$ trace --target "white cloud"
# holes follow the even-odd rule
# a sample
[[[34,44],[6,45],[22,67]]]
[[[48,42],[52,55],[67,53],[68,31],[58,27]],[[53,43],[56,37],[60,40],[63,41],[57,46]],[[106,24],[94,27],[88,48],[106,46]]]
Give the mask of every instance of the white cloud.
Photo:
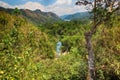
[[[56,5],[70,5],[72,2],[72,0],[58,0],[53,4]]]
[[[17,7],[21,9],[27,9],[34,10],[39,9],[43,11],[45,11],[45,7],[41,4],[37,2],[28,2],[22,5],[17,5],[13,7]]]
[[[73,4],[76,4],[71,1],[73,0],[57,0],[55,3],[46,7],[46,11],[50,11],[55,13],[60,16],[63,15],[68,14],[72,14],[78,12],[85,12],[86,11],[85,6],[77,6]]]
[[[0,1],[0,6],[3,7],[7,8],[11,8],[13,7],[8,4],[2,1]]]
[[[0,2],[0,6],[7,8],[16,8],[16,7],[20,9],[28,9],[32,10],[39,9],[43,11],[45,11],[45,6],[42,5],[42,4],[35,2],[28,2],[22,5],[17,5],[13,6],[1,1]]]
[[[68,14],[72,14],[78,12],[83,12],[87,11],[84,6],[78,7],[80,6],[76,6],[72,7],[56,7],[52,8],[54,7],[48,8],[48,9],[53,12],[54,12],[60,16],[63,15]]]

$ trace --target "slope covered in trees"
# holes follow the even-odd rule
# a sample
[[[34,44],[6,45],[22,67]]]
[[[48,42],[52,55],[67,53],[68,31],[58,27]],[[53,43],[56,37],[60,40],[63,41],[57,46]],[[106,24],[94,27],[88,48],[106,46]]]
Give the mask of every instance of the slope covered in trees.
[[[49,22],[43,25],[39,26],[35,26],[26,21],[22,16],[18,15],[18,16],[6,13],[7,12],[1,11],[0,12],[0,79],[3,80],[32,80],[30,79],[37,80],[86,80],[88,73],[87,68],[87,62],[88,56],[87,52],[85,48],[86,47],[85,43],[84,32],[90,29],[88,28],[92,25],[91,22],[79,21],[62,22],[62,21],[54,23],[49,23]],[[118,15],[117,18],[112,20],[111,19],[112,26],[101,24],[96,34],[92,37],[93,43],[96,59],[95,58],[96,66],[97,80],[119,80],[120,78],[120,62],[119,64],[120,58],[120,26],[119,19]],[[62,55],[57,59],[55,58],[56,56],[55,50],[56,46],[56,44],[59,39],[62,43],[62,53],[66,52],[70,53],[64,56]],[[106,26],[108,27],[103,27]]]
[[[55,13],[49,12],[44,12],[38,9],[34,10],[34,11],[27,9],[22,9],[14,8],[16,9],[6,8],[0,7],[0,11],[4,11],[8,13],[12,14],[16,13],[22,16],[28,20],[30,22],[36,25],[38,25],[48,22],[55,22],[61,20],[59,17],[59,15],[58,17]]]

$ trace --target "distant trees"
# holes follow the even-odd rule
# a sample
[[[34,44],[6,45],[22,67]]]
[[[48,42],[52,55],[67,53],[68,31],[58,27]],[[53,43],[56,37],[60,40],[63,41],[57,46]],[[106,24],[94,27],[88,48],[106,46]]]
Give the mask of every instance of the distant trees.
[[[16,7],[13,11],[13,14],[17,16],[21,14],[21,11],[17,8]]]
[[[94,34],[96,33],[97,29],[98,28],[100,24],[108,22],[110,20],[111,16],[112,15],[118,10],[120,10],[120,1],[118,0],[78,0],[76,3],[76,5],[89,5],[89,8],[91,5],[91,10],[94,15],[93,16],[93,20],[94,18],[93,23],[94,23],[90,30],[85,32],[86,46],[88,53],[89,57],[88,55],[88,59],[89,75],[89,80],[96,80],[95,77],[96,77],[95,70],[94,55],[93,49],[92,47],[92,43],[91,39]]]

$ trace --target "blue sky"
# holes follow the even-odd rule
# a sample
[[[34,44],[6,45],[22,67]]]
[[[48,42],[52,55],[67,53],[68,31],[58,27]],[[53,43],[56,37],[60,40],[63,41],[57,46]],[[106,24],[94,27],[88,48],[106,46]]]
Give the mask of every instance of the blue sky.
[[[39,9],[45,12],[53,12],[60,16],[62,15],[71,14],[79,12],[83,12],[86,11],[85,7],[83,6],[76,6],[75,3],[77,0],[0,0],[0,6],[7,8],[15,8],[16,7],[20,9],[28,9],[32,10]]]
[[[56,0],[0,0],[1,1],[3,1],[11,5],[16,5],[25,4],[25,3],[30,1],[35,2],[41,3],[42,4],[46,6],[54,3]]]

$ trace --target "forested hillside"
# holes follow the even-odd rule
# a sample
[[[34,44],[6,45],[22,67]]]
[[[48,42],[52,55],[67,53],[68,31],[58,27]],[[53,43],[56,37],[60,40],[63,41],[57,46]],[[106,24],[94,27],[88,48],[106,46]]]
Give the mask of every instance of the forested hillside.
[[[22,9],[14,8],[16,9],[6,8],[0,7],[0,11],[4,11],[8,13],[12,14],[16,13],[19,14],[25,18],[31,23],[37,25],[38,25],[48,22],[55,22],[61,20],[55,13],[49,12],[44,12],[38,9],[37,9],[33,11],[33,10],[26,9]]]
[[[88,12],[80,12],[82,13],[78,13],[66,15],[60,16],[63,20],[78,20],[82,19],[85,20],[86,18],[86,20],[90,18],[90,15],[93,15]]]
[[[72,21],[66,22],[62,21],[51,23],[50,22],[43,24],[39,26],[36,26],[28,21],[22,16],[18,14],[10,14],[4,11],[0,11],[0,80],[86,80],[88,75],[87,65],[88,55],[86,49],[84,34],[85,31],[90,29],[89,27],[93,24],[89,21]],[[118,16],[109,22],[113,25],[109,25],[101,24],[96,34],[92,37],[95,56],[97,57],[95,57],[97,80],[120,80],[120,29],[119,16]],[[56,57],[56,44],[59,39],[62,43],[62,46],[61,51],[62,55],[57,58]],[[67,53],[66,56],[62,54]]]

